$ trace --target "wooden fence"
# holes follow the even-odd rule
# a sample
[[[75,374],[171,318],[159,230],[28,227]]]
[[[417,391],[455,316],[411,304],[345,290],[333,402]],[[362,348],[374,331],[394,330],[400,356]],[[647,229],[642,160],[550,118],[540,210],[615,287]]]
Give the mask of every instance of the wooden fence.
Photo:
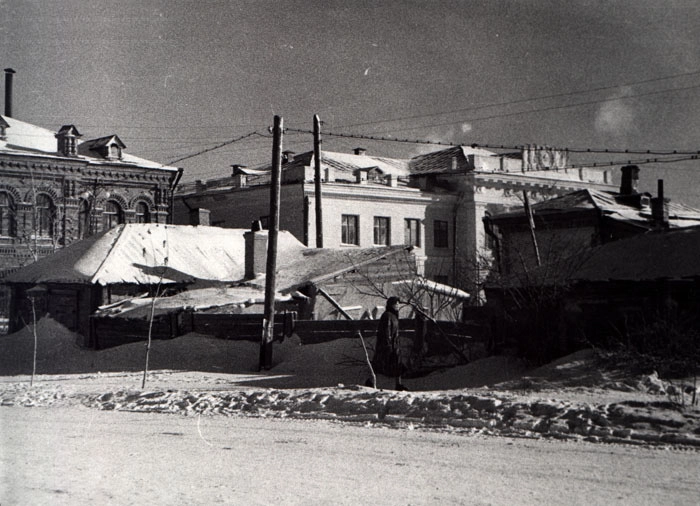
[[[224,339],[259,342],[262,334],[263,314],[225,314],[185,311],[156,316],[152,329],[152,339],[171,339],[192,332]],[[440,321],[436,322],[412,319],[400,319],[399,324],[401,336],[420,344],[425,343],[432,354],[447,353],[456,347],[461,348],[470,343],[485,342],[488,338],[488,327],[480,323]],[[296,332],[303,344],[314,344],[344,338],[355,338],[360,331],[365,338],[375,337],[378,324],[378,320],[295,320],[295,313],[279,313],[275,317],[274,334],[277,341]],[[108,317],[91,317],[92,342],[95,348],[100,349],[148,339],[149,320]]]

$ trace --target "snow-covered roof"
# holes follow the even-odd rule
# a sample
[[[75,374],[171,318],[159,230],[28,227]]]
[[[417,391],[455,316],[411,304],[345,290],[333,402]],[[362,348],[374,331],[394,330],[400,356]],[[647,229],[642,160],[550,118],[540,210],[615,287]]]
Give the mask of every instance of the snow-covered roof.
[[[417,278],[400,280],[392,283],[392,284],[405,286],[413,291],[418,289],[437,294],[444,295],[448,297],[460,300],[470,298],[470,294],[452,286],[440,283],[420,277],[415,277]]]
[[[589,210],[596,210],[609,218],[630,223],[635,223],[644,226],[653,221],[651,207],[647,205],[638,205],[641,197],[649,198],[649,194],[637,194],[636,199],[624,197],[636,197],[588,189],[584,189],[534,204],[532,208],[535,216],[544,216],[561,215]],[[678,202],[670,202],[667,204],[669,219],[669,225],[673,228],[700,225],[700,211]],[[524,209],[514,211],[497,215],[491,218],[495,221],[506,219],[524,219]]]
[[[0,141],[0,153],[17,154],[29,154],[39,156],[61,157],[57,150],[58,146],[55,132],[48,129],[24,122],[8,116],[0,116],[7,124],[5,141]],[[106,140],[116,139],[123,145],[115,134],[97,139],[85,140],[78,139],[77,142],[80,154],[70,158],[87,161],[92,164],[109,164],[136,165],[140,167],[176,171],[177,168],[141,158],[124,152],[120,160],[106,160],[102,157],[85,149],[81,150],[80,146],[84,144],[92,147]]]
[[[245,273],[244,264],[245,253],[244,230],[215,227],[154,224],[125,224],[93,237],[79,241],[13,273],[5,279],[9,282],[36,283],[82,283],[106,285],[115,284],[157,284],[162,274],[162,283],[174,283],[200,281],[230,282],[242,279]],[[288,232],[280,232],[278,242],[280,251],[304,249],[303,245]]]

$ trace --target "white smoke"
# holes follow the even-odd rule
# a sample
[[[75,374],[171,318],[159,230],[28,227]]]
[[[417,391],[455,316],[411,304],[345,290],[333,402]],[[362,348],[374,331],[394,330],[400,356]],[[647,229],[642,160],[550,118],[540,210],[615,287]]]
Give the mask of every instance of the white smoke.
[[[464,134],[471,132],[472,128],[471,124],[465,122],[458,126],[450,126],[439,128],[433,128],[426,134],[421,135],[420,139],[438,143],[467,144]],[[447,146],[435,144],[424,144],[422,145],[417,145],[415,149],[408,155],[412,157],[445,149]]]
[[[595,121],[595,128],[598,133],[618,135],[624,134],[632,130],[635,120],[635,112],[632,106],[628,101],[621,98],[617,98],[601,104],[596,114]],[[622,90],[625,95],[632,90]]]

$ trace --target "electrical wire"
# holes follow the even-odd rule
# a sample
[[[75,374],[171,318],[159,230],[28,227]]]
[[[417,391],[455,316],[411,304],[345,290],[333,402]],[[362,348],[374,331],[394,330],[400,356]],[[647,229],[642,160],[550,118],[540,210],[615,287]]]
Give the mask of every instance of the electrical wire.
[[[254,135],[261,135],[255,131],[219,144],[210,148],[205,149],[200,151],[168,162],[168,164],[172,164],[180,162],[220,148],[240,141]]]
[[[369,122],[338,126],[340,128],[351,128],[359,126],[366,126],[404,120],[427,118],[444,115],[479,110],[487,108],[518,104],[534,101],[595,92],[655,82],[700,74],[700,70],[668,76],[655,78],[615,85],[602,86],[588,89],[526,98],[509,101],[489,103],[437,113],[407,116],[398,118]],[[664,91],[673,91],[673,88],[668,90],[659,90],[659,92]]]

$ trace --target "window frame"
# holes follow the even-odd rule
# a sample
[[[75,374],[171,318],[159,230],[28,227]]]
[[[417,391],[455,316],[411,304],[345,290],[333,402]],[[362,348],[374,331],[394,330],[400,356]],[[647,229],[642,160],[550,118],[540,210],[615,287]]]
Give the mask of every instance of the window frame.
[[[404,245],[409,246],[421,247],[421,221],[416,218],[404,218]],[[416,232],[412,231],[411,224],[415,224],[415,231]]]
[[[360,242],[360,232],[359,234],[360,219],[359,215],[349,214],[341,214],[341,245],[350,245],[359,246]],[[354,234],[354,238],[350,236]]]
[[[16,237],[17,232],[16,221],[16,208],[14,200],[12,196],[9,192],[3,191],[0,194],[0,237]]]
[[[145,224],[147,223],[151,223],[151,214],[149,205],[146,202],[140,201],[136,203],[134,210],[135,214],[135,219],[136,223],[141,223]]]
[[[380,246],[389,246],[391,243],[391,218],[384,216],[375,216],[373,220],[373,244]],[[381,235],[384,235],[383,241]]]
[[[433,220],[433,246],[436,248],[449,248],[449,222],[445,220]]]
[[[121,205],[117,201],[113,200],[107,200],[105,203],[102,215],[103,219],[104,230],[109,230],[120,224],[124,224],[124,211]],[[112,205],[115,207],[116,211],[109,210],[110,205]]]
[[[33,236],[40,238],[54,238],[56,230],[55,223],[57,208],[52,198],[48,195],[42,193],[35,196],[34,211]]]

